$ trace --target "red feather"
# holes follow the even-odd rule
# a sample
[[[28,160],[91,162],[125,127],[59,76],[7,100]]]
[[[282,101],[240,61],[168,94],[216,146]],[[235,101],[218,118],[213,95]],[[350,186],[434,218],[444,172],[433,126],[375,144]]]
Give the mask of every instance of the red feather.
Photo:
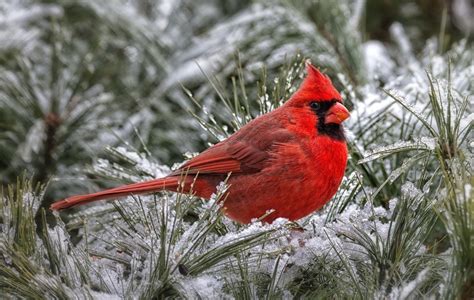
[[[208,199],[215,191],[216,185],[230,174],[228,193],[224,205],[226,214],[233,219],[245,223],[261,216],[271,209],[275,211],[264,219],[269,222],[280,216],[294,221],[322,207],[335,194],[344,174],[347,158],[346,141],[318,133],[319,117],[309,105],[314,101],[335,103],[335,101],[342,103],[341,97],[332,84],[329,78],[308,63],[307,68],[307,76],[296,93],[281,107],[250,122],[226,140],[213,146],[187,162],[183,166],[166,177],[145,182],[132,184],[92,194],[69,197],[52,205],[51,209],[58,210],[103,199],[115,198],[135,194],[143,194],[163,190],[191,192]],[[342,104],[332,105],[325,114],[330,116],[323,122],[324,126],[329,122],[339,124],[350,115]],[[182,174],[188,174],[187,178],[182,178]]]
[[[95,193],[84,195],[78,195],[70,197],[58,202],[56,202],[51,205],[51,209],[55,210],[59,210],[71,207],[76,205],[80,205],[99,200],[125,196],[133,194],[141,194],[161,190],[174,190],[178,188],[179,184],[179,177],[165,177],[165,178],[153,180],[145,182],[136,183],[115,188]]]

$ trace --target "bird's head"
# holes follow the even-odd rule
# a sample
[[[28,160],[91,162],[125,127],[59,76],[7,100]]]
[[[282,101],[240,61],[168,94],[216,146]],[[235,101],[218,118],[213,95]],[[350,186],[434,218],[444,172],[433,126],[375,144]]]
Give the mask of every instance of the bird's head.
[[[297,91],[292,96],[289,100],[286,105],[293,107],[307,115],[309,113],[317,117],[317,127],[319,134],[325,134],[338,139],[344,139],[344,136],[341,123],[351,115],[343,103],[342,97],[333,85],[329,77],[322,73],[308,61],[306,64],[307,75]]]

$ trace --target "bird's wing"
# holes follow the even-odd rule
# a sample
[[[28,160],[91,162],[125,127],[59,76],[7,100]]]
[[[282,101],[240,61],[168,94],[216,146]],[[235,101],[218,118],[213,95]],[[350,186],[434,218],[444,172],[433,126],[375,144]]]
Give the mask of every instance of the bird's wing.
[[[243,173],[251,173],[260,171],[264,166],[265,162],[270,156],[268,152],[272,145],[279,143],[286,142],[293,136],[285,130],[282,129],[274,131],[266,136],[262,136],[250,139],[243,138],[242,136],[238,139],[227,140],[213,146],[187,162],[177,170],[170,175],[178,175],[182,173],[191,174],[214,174]]]
[[[228,154],[227,150],[227,146],[223,143],[219,143],[208,149],[185,163],[178,169],[170,175],[178,175],[182,173],[191,174],[206,174],[215,173],[219,174],[233,172],[240,172],[240,162]]]

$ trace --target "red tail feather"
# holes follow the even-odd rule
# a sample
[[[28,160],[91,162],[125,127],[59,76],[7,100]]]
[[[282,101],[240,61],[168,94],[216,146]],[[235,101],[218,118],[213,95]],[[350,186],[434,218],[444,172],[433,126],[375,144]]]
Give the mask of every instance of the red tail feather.
[[[172,190],[176,191],[178,189],[180,178],[178,177],[167,177],[123,186],[90,194],[73,196],[57,202],[53,203],[50,208],[53,210],[59,210],[78,205],[81,205],[100,200],[125,196],[133,194],[141,194],[159,191],[162,190]]]

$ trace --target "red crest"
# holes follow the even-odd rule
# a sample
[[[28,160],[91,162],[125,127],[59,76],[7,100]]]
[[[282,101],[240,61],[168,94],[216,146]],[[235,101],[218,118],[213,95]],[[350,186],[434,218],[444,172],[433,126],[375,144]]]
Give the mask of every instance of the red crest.
[[[310,100],[321,101],[325,101],[338,100],[342,102],[342,98],[338,91],[336,90],[328,76],[322,73],[308,61],[306,63],[306,67],[307,75],[302,83],[299,88],[291,98],[291,100],[295,101]]]

